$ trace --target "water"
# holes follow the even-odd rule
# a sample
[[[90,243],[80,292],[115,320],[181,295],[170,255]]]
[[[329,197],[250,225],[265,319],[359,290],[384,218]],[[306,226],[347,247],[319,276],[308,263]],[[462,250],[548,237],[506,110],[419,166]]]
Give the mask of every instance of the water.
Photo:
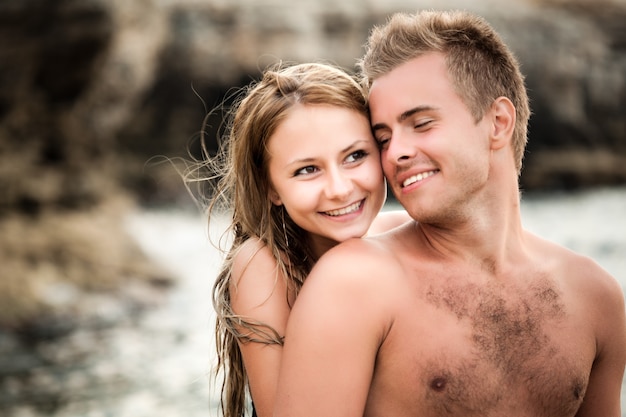
[[[214,359],[211,352],[212,315],[210,297],[212,281],[221,260],[216,252],[207,242],[205,220],[201,217],[189,214],[172,212],[147,212],[135,216],[129,223],[132,231],[148,252],[182,277],[181,287],[175,290],[168,307],[156,314],[166,333],[171,328],[187,335],[186,342],[178,345],[175,351],[159,350],[159,361],[146,377],[155,378],[172,385],[169,389],[182,395],[175,399],[170,394],[168,401],[172,416],[187,414],[175,412],[175,401],[181,402],[177,410],[195,410],[195,415],[217,415],[215,395],[210,393],[207,376],[209,365]],[[522,219],[526,228],[544,237],[595,259],[601,266],[618,279],[626,291],[626,188],[608,188],[576,193],[527,194],[522,198]],[[626,417],[626,386],[622,385],[622,416]],[[201,407],[205,403],[211,406],[210,410]],[[192,387],[193,395],[184,391]]]
[[[174,327],[190,335],[187,343],[181,344],[177,352],[161,352],[168,357],[167,363],[156,367],[154,375],[166,380],[173,374],[179,379],[178,386],[193,386],[205,384],[209,361],[214,359],[210,356],[212,321],[210,295],[212,280],[219,265],[219,255],[208,245],[204,219],[193,215],[170,212],[141,213],[131,221],[131,229],[148,252],[185,278],[173,296],[169,307],[160,316]],[[576,193],[527,194],[522,198],[522,219],[526,228],[548,239],[591,257],[620,281],[626,290],[626,188],[608,188]],[[178,399],[199,405],[205,402],[215,405],[215,399],[204,398],[205,391],[196,390],[199,397]],[[626,417],[626,389],[623,384],[622,391],[622,416]],[[218,415],[214,409],[209,412],[199,409],[197,415]],[[184,376],[185,364],[187,369]]]
[[[211,300],[212,283],[221,262],[220,255],[209,243],[205,218],[195,213],[169,210],[137,212],[128,218],[128,228],[146,252],[180,279],[180,284],[169,293],[163,306],[144,315],[140,321],[110,330],[103,342],[107,346],[92,359],[89,374],[99,377],[98,381],[114,381],[112,385],[103,384],[100,395],[84,398],[78,394],[73,397],[73,401],[60,407],[52,414],[40,414],[25,406],[10,417],[37,417],[44,415],[59,417],[98,417],[103,416],[128,417],[175,417],[218,416],[215,391],[210,376],[211,368],[215,360],[212,335],[214,322]],[[593,258],[620,281],[626,290],[626,187],[602,189],[579,193],[528,194],[523,197],[522,214],[526,228],[542,236]],[[626,417],[626,389],[622,385],[622,417]],[[66,389],[71,389],[71,380]]]
[[[616,188],[612,189],[602,189],[584,193],[569,194],[561,193],[524,197],[522,201],[522,216],[525,227],[548,239],[561,244],[575,251],[592,257],[605,269],[619,280],[623,288],[626,288],[626,188]]]

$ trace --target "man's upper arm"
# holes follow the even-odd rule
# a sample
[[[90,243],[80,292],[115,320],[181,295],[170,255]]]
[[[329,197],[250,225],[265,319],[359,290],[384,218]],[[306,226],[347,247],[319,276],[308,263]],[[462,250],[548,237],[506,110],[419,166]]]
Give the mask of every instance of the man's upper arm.
[[[604,271],[595,272],[602,279],[593,281],[597,288],[597,297],[596,304],[599,310],[596,314],[596,322],[598,336],[597,345],[598,353],[593,365],[587,391],[582,405],[576,417],[594,416],[621,417],[620,407],[624,369],[626,362],[626,317],[623,291],[618,282]]]
[[[380,281],[373,270],[351,253],[345,251],[337,253],[328,254],[320,260],[309,277],[296,301],[288,322],[274,416],[283,417],[324,416],[361,417],[364,411],[378,349],[384,337],[388,315],[385,309],[384,295],[380,292]]]

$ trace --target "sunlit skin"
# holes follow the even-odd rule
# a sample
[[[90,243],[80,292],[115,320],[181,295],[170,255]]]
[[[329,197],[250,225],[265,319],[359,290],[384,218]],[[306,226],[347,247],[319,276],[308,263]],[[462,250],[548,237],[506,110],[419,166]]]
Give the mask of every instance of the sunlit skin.
[[[293,221],[310,234],[314,251],[318,257],[332,247],[345,240],[386,231],[410,219],[405,211],[389,212],[377,216],[386,198],[386,188],[382,172],[378,147],[372,135],[369,120],[361,113],[343,108],[324,105],[295,105],[287,114],[269,140],[268,146],[269,164],[268,169],[272,189],[269,196],[273,204],[283,206]],[[269,325],[280,335],[284,336],[287,320],[296,295],[287,286],[287,279],[278,271],[274,255],[259,239],[251,238],[243,244],[234,260],[232,272],[231,297],[232,308],[236,313],[255,321]],[[272,416],[283,346],[258,343],[239,343],[256,412],[259,417]]]
[[[327,252],[313,268],[290,314],[281,361],[274,417],[329,417],[502,416],[517,417],[538,416],[583,417],[620,415],[619,397],[626,358],[626,321],[623,294],[619,283],[593,261],[522,229],[517,174],[511,143],[517,112],[507,97],[497,97],[477,122],[450,83],[443,54],[429,53],[405,62],[373,82],[369,100],[374,134],[381,145],[383,169],[396,196],[415,221],[378,236],[347,241]]]
[[[320,255],[334,245],[349,238],[364,236],[385,201],[386,191],[382,176],[378,148],[372,136],[369,122],[366,117],[356,111],[324,105],[298,105],[289,111],[288,116],[280,125],[269,141],[269,174],[273,189],[271,197],[274,204],[283,205],[293,221],[311,234],[316,253]]]

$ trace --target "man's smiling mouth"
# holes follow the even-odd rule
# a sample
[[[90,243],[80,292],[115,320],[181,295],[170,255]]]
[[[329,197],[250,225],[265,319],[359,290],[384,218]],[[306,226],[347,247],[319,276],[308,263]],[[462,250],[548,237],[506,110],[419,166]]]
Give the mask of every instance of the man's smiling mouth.
[[[430,171],[424,172],[410,177],[403,182],[402,185],[403,188],[415,183],[423,180],[437,173],[439,171],[437,170],[434,170]]]

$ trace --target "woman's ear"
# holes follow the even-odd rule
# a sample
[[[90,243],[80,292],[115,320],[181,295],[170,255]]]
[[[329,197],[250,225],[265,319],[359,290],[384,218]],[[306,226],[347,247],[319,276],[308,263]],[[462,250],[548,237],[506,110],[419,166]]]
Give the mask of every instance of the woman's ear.
[[[507,97],[498,97],[492,105],[493,123],[492,128],[491,149],[496,150],[501,148],[510,143],[515,126],[516,118],[516,112],[513,104]]]
[[[269,196],[270,200],[273,204],[277,206],[281,206],[282,205],[282,201],[280,198],[280,197],[276,191],[272,188],[270,188],[269,192]]]

